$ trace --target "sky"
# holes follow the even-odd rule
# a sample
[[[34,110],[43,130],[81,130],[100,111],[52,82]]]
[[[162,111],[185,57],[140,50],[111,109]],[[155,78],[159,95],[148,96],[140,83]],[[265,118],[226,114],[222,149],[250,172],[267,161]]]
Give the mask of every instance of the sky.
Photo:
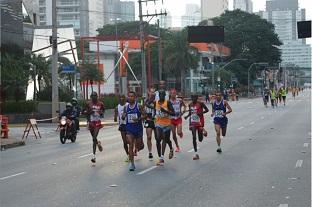
[[[171,14],[173,27],[177,27],[181,26],[181,16],[185,14],[185,5],[188,4],[196,4],[200,5],[200,0],[163,0],[163,6],[162,4],[162,0],[156,0],[156,5],[152,2],[148,3],[148,6],[144,2],[143,7],[144,14],[147,10],[149,14],[154,13],[156,8],[159,13],[161,8],[162,10],[166,9],[168,13],[169,11]],[[306,10],[306,19],[308,20],[312,20],[312,1],[310,0],[299,0],[299,8],[305,8]],[[263,11],[265,10],[265,6],[266,0],[252,0],[253,4],[253,12],[257,12],[261,10]],[[233,0],[229,0],[229,10],[233,10]],[[138,14],[138,5],[136,2],[136,14]]]

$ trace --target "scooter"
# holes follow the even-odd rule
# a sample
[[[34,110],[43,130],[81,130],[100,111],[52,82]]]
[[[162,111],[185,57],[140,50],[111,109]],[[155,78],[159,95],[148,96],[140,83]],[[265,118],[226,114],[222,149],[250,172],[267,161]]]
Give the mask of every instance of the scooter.
[[[66,140],[69,139],[74,143],[76,140],[77,132],[75,128],[72,127],[74,127],[73,122],[73,120],[69,119],[65,116],[62,116],[60,120],[60,140],[62,144],[65,144]]]

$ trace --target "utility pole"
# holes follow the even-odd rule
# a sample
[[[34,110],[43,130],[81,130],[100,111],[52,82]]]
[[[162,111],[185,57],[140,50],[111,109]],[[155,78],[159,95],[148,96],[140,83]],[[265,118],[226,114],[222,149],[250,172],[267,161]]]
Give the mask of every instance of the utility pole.
[[[162,80],[162,52],[161,41],[160,30],[160,26],[159,19],[157,19],[158,33],[158,79],[159,81]]]
[[[146,70],[145,54],[144,47],[144,26],[143,17],[152,17],[162,15],[167,15],[167,13],[165,12],[156,13],[152,14],[147,14],[143,15],[142,7],[142,3],[145,2],[145,3],[150,2],[154,2],[157,0],[138,0],[139,6],[139,10],[140,28],[140,36],[141,54],[141,66],[142,72],[141,70],[142,76],[141,81],[142,91],[142,95],[143,97],[146,96],[147,85]]]
[[[58,115],[57,111],[59,111],[59,100],[58,81],[58,70],[57,63],[58,59],[57,44],[57,15],[56,0],[52,0],[52,117],[57,117]]]

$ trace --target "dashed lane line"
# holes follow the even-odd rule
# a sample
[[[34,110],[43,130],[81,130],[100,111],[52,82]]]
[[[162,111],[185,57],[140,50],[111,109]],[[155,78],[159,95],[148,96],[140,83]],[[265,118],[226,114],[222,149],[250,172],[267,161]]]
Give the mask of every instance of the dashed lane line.
[[[295,167],[295,168],[299,168],[302,167],[303,161],[304,160],[297,160]]]
[[[153,166],[151,167],[146,169],[136,174],[137,175],[141,175],[153,170],[156,168],[157,168],[157,166]]]
[[[26,172],[21,172],[19,173],[7,176],[0,178],[0,180],[5,180],[9,178],[15,177],[21,175],[26,174]]]
[[[280,204],[279,207],[288,207],[288,204]]]
[[[309,143],[304,143],[303,147],[308,147],[309,145]]]
[[[254,120],[253,122],[250,122],[250,126],[251,125],[255,124]]]
[[[241,130],[245,127],[241,126],[243,127],[239,127],[238,130]]]
[[[90,156],[93,154],[91,153],[83,155],[82,155],[77,158],[79,159]]]

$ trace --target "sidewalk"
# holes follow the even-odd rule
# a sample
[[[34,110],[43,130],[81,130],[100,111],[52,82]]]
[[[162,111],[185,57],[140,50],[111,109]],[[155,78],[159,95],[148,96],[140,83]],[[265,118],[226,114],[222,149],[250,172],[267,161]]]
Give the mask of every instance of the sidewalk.
[[[5,138],[7,139],[1,138],[0,141],[0,150],[2,151],[7,149],[10,148],[21,146],[25,145],[25,142],[21,140],[19,140],[15,138]]]

